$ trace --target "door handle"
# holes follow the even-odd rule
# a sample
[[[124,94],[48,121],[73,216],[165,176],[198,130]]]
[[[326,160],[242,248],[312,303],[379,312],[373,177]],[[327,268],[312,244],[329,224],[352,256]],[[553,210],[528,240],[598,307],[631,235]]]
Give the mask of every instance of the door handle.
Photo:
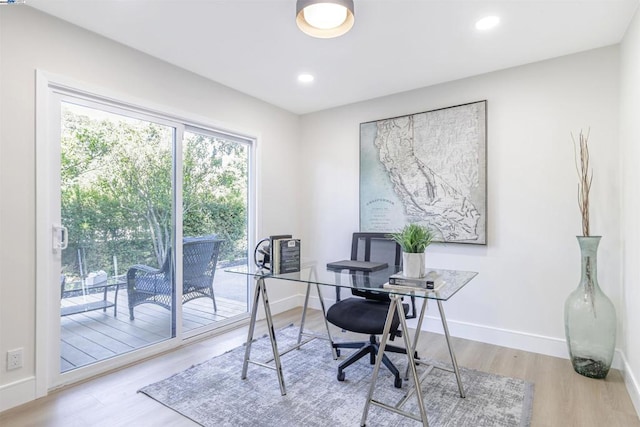
[[[65,226],[59,225],[53,225],[53,250],[63,250],[67,248],[68,244],[68,230]]]

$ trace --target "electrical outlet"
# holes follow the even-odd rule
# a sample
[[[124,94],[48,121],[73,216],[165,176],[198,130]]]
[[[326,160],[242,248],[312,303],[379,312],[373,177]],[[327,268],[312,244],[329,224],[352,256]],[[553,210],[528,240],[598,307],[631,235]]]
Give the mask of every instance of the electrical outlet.
[[[21,368],[23,365],[23,348],[18,348],[20,349],[11,350],[7,352],[7,370],[11,370]]]

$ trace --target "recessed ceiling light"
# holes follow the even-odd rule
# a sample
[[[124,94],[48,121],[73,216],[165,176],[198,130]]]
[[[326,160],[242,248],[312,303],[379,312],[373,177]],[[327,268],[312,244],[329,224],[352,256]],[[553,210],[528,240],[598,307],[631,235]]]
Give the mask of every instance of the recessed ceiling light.
[[[499,24],[500,20],[501,19],[497,16],[487,16],[477,21],[475,25],[477,30],[487,30],[493,28]]]
[[[310,83],[314,80],[314,76],[310,74],[306,73],[305,73],[298,75],[298,81],[302,83]]]

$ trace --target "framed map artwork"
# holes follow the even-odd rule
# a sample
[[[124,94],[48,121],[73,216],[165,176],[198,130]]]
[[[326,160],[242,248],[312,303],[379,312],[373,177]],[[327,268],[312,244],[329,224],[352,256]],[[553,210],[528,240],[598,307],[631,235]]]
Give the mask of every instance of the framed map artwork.
[[[472,103],[415,114],[364,123],[360,124],[360,230],[364,232],[396,232],[409,223],[417,223],[429,226],[437,235],[434,241],[457,243],[486,244],[487,203],[486,198],[486,125],[487,109],[486,100]]]

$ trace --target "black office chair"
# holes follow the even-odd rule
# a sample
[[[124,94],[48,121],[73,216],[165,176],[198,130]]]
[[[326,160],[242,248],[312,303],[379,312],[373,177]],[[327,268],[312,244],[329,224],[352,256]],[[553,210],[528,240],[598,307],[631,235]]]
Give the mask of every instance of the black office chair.
[[[358,286],[375,287],[380,287],[389,279],[385,275],[355,271],[351,271],[352,289],[352,294],[364,298],[350,298],[339,300],[328,309],[326,317],[329,322],[344,330],[369,335],[369,341],[359,342],[345,342],[332,344],[339,354],[339,348],[354,348],[359,349],[339,364],[337,379],[342,382],[345,378],[344,369],[368,354],[370,359],[370,364],[375,364],[375,359],[379,349],[379,342],[376,336],[382,335],[390,303],[388,293],[357,289]],[[401,247],[384,233],[354,233],[352,238],[351,259],[361,261],[386,262],[390,266],[400,265],[401,259]],[[383,364],[395,375],[394,386],[399,389],[402,385],[402,380],[398,370],[387,356],[383,355]],[[394,337],[400,336],[398,316],[395,312],[390,332],[392,341]],[[384,351],[406,354],[406,349],[387,344]],[[405,315],[409,312],[409,305],[403,303]]]

